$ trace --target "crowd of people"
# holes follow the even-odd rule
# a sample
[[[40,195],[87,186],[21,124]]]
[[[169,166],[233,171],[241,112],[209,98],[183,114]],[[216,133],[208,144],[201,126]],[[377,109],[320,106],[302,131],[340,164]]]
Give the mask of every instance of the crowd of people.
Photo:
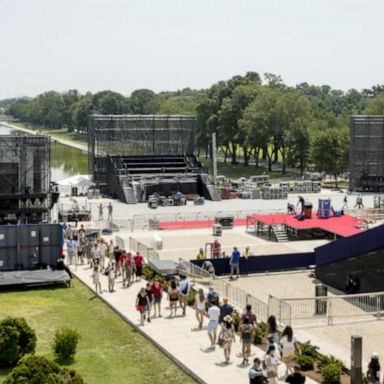
[[[264,337],[265,345],[265,359],[255,358],[250,362],[255,331],[258,327],[257,316],[252,310],[251,305],[247,305],[240,317],[239,331],[235,333],[234,310],[227,297],[220,298],[219,293],[211,286],[207,295],[201,287],[195,295],[193,305],[197,322],[197,329],[203,329],[206,320],[209,345],[208,349],[214,350],[218,346],[222,349],[224,357],[224,364],[230,364],[232,346],[238,337],[242,346],[242,360],[241,365],[246,366],[251,364],[248,375],[250,384],[277,384],[279,365],[284,363],[286,369],[284,377],[278,378],[293,384],[304,384],[306,379],[299,364],[294,364],[294,355],[299,347],[291,326],[286,326],[280,336],[277,330],[277,324],[275,316],[269,316]],[[73,228],[69,224],[65,229],[65,235],[69,265],[83,264],[87,262],[93,271],[92,277],[96,292],[102,294],[101,279],[101,273],[108,277],[108,292],[114,292],[116,277],[121,276],[123,287],[130,287],[133,283],[141,280],[144,263],[144,259],[142,255],[121,249],[111,241],[107,242],[97,237],[87,237],[85,228],[82,224],[79,229]],[[138,292],[135,303],[135,308],[140,314],[140,325],[144,325],[146,321],[150,323],[153,318],[162,317],[161,303],[165,294],[169,304],[169,318],[176,317],[180,308],[181,316],[185,316],[192,285],[186,275],[170,279],[167,291],[157,276],[150,280]],[[373,352],[366,375],[370,383],[379,384],[380,369],[379,356]],[[231,267],[231,278],[235,273],[239,276],[239,263],[240,253],[235,246],[229,260]]]

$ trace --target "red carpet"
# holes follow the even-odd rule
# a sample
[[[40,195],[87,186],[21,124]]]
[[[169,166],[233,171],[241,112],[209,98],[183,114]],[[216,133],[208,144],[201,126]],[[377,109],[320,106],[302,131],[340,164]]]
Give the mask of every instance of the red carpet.
[[[357,228],[361,223],[354,216],[345,215],[338,217],[333,217],[326,219],[320,219],[314,214],[311,219],[306,219],[302,221],[297,220],[293,215],[283,214],[276,214],[274,215],[256,215],[248,216],[247,218],[249,225],[253,225],[258,222],[269,225],[280,224],[284,224],[295,229],[313,229],[318,228],[341,236],[346,237],[362,232],[361,228]]]
[[[216,222],[213,220],[195,220],[193,221],[186,221],[164,222],[160,222],[159,229],[164,230],[172,230],[189,229],[204,228],[208,228],[212,226]],[[237,226],[245,226],[247,221],[247,219],[243,218],[241,219],[235,219],[234,221],[234,225]]]

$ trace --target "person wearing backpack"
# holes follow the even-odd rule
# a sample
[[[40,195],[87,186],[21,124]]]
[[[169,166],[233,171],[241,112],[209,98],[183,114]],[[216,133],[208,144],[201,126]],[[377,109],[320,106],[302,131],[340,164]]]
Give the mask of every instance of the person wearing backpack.
[[[249,317],[245,317],[242,324],[240,325],[240,329],[242,345],[243,360],[242,365],[246,365],[249,361],[249,357],[251,353],[251,345],[253,342],[253,333],[255,329],[255,328],[251,323]]]
[[[180,276],[179,289],[179,299],[180,305],[182,309],[182,315],[185,317],[188,298],[188,296],[190,292],[190,283],[186,275],[182,275]]]

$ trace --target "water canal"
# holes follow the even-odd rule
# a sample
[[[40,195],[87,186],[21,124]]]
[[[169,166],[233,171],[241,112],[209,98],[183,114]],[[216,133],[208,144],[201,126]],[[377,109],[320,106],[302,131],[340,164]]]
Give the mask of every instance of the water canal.
[[[77,174],[88,174],[88,157],[87,153],[78,149],[54,142],[51,145],[51,181],[58,181]],[[0,124],[0,135],[14,135],[25,134],[24,132],[13,129]]]

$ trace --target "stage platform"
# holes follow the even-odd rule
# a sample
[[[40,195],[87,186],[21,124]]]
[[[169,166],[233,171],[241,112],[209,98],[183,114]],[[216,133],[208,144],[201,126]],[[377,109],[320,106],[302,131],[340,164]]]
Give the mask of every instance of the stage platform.
[[[359,228],[364,225],[356,218],[349,215],[343,215],[339,217],[331,217],[327,219],[322,219],[314,216],[310,219],[306,219],[300,222],[294,215],[284,214],[275,214],[273,215],[252,215],[247,217],[247,227],[257,225],[257,223],[261,223],[265,225],[285,225],[288,227],[298,230],[320,229],[337,235],[343,237],[349,237],[363,231]]]
[[[20,286],[30,286],[49,285],[62,284],[69,285],[71,278],[68,273],[64,270],[56,270],[54,271],[45,269],[43,270],[35,270],[13,271],[0,272],[0,287]]]

